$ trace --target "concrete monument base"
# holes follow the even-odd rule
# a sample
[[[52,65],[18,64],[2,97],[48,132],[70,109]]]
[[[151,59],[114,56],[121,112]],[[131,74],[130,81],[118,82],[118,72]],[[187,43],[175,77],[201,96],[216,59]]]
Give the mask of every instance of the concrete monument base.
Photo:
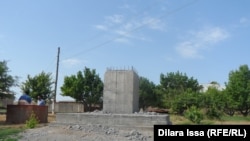
[[[170,122],[169,115],[161,115],[141,114],[112,114],[92,113],[57,113],[56,115],[56,119],[55,123],[64,124],[74,124],[85,125],[89,124],[102,125],[119,127],[146,128],[153,128],[155,124],[156,125],[171,125],[172,123]]]
[[[71,124],[86,125],[91,124],[95,125],[110,126],[136,128],[144,128],[153,129],[154,125],[169,125],[171,124],[170,120],[169,115],[166,114],[162,115],[154,113],[145,113],[139,111],[139,75],[133,70],[116,70],[108,69],[105,74],[103,96],[103,109],[101,112],[79,113],[56,113],[56,119],[55,123],[62,124],[68,124],[73,125]]]

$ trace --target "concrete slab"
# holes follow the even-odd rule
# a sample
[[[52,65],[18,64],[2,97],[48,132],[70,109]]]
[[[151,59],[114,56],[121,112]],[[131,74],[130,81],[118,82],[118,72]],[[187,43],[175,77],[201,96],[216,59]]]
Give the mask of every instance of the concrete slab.
[[[77,124],[81,125],[94,124],[98,125],[99,124],[109,126],[123,127],[142,128],[153,128],[154,125],[170,125],[171,123],[169,117],[169,115],[160,115],[140,114],[111,114],[91,113],[57,113],[56,116],[56,122],[54,123],[65,124]]]

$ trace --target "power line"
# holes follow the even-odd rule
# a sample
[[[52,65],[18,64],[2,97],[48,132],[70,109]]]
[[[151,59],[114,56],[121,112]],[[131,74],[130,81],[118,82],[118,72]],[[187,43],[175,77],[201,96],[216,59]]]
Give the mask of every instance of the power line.
[[[132,20],[137,18],[141,16],[140,14],[146,11],[147,11],[147,12],[151,10],[155,7],[156,7],[157,3],[157,1],[154,1],[152,4],[148,5],[138,12],[136,13],[138,14],[133,14],[133,17],[127,18],[128,20]],[[90,37],[84,41],[85,45],[87,42],[90,42],[105,34],[104,31],[101,31],[96,34]],[[125,24],[120,25],[122,24],[115,24],[117,25],[113,25],[110,27],[108,27],[113,29],[119,27],[121,27]],[[70,55],[73,56],[78,56],[76,55]],[[74,47],[72,48],[71,46],[71,51]],[[71,57],[66,57],[69,58]]]
[[[46,68],[45,66],[46,69],[44,70],[51,70],[51,67],[55,65],[54,64],[56,61],[56,57],[55,57],[51,60],[50,64],[49,62]],[[49,71],[47,72],[51,72],[53,71]]]
[[[111,39],[103,42],[97,45],[87,49],[79,52],[75,54],[70,56],[71,57],[67,57],[69,58],[73,57],[78,56],[81,54],[83,54],[93,50],[101,47],[111,42],[113,42],[113,41],[122,37],[124,37],[124,35],[118,35]],[[161,19],[167,16],[171,15],[180,11],[184,9],[197,2],[199,0],[194,0],[188,3],[185,3],[185,4],[171,11],[166,13],[159,16],[158,19]],[[134,32],[140,29],[149,24],[155,22],[153,21],[146,23],[134,28],[135,29],[128,31],[130,32],[126,32],[126,34]]]

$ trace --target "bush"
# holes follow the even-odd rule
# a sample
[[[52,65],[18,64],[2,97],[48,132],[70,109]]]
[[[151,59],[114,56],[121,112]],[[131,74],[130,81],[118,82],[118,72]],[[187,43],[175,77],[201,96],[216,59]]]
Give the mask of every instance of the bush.
[[[29,118],[26,122],[26,127],[29,128],[35,128],[39,122],[39,121],[34,112],[32,110],[32,112]]]
[[[194,123],[199,124],[200,124],[200,123],[203,119],[204,118],[202,113],[197,107],[193,106],[189,107],[191,108],[188,108],[184,114],[185,117]]]
[[[209,108],[208,108],[206,112],[206,116],[210,119],[219,119],[220,120],[223,114],[222,113],[222,112],[213,106]]]

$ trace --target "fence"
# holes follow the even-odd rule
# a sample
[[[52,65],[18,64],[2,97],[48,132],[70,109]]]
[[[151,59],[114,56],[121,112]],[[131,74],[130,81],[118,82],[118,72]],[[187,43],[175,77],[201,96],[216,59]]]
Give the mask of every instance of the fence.
[[[9,123],[16,123],[14,124],[24,123],[29,119],[33,111],[39,121],[39,123],[47,123],[48,121],[48,106],[44,106],[30,105],[7,105],[6,122]]]
[[[55,102],[54,108],[54,112],[57,113],[80,113],[84,112],[84,105],[82,103],[70,102],[57,102],[56,104]],[[48,104],[48,112],[52,112],[52,104]]]

